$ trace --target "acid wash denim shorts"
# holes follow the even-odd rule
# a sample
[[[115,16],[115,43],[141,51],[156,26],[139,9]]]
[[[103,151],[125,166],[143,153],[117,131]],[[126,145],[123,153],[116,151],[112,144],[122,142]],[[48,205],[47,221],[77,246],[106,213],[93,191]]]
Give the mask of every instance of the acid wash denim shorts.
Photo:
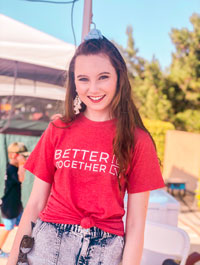
[[[96,227],[85,229],[79,225],[59,224],[44,222],[38,218],[36,224],[34,227],[32,233],[32,237],[34,237],[35,242],[33,248],[27,257],[30,265],[101,265],[119,265],[121,261],[123,252],[124,242],[124,237],[115,235],[104,231]]]

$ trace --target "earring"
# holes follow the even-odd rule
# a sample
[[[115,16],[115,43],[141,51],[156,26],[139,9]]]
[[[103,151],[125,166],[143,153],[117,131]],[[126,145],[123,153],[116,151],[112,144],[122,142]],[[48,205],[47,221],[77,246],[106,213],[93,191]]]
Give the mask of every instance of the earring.
[[[81,105],[82,101],[80,99],[78,95],[77,94],[74,100],[74,110],[75,114],[79,114],[80,113]]]

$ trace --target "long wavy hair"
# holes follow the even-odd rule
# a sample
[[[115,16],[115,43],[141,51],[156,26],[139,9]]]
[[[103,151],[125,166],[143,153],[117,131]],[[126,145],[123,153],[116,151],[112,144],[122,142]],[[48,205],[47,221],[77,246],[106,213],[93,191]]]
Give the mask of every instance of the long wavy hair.
[[[116,118],[117,121],[116,126],[116,133],[113,142],[113,152],[117,159],[119,166],[118,177],[117,177],[120,189],[121,191],[120,178],[122,175],[127,183],[127,172],[130,167],[134,148],[134,131],[137,126],[148,133],[149,133],[144,125],[137,109],[133,101],[131,93],[131,86],[128,78],[128,74],[126,64],[118,49],[109,41],[104,36],[103,39],[93,39],[85,41],[78,47],[70,63],[69,67],[67,83],[67,89],[65,101],[65,113],[62,119],[65,122],[71,122],[76,119],[76,115],[74,111],[74,100],[77,94],[75,84],[75,79],[74,74],[76,58],[81,55],[94,55],[101,54],[108,57],[117,74],[117,86],[115,95],[111,103],[110,108],[112,118]],[[80,112],[84,112],[86,105],[82,103]]]

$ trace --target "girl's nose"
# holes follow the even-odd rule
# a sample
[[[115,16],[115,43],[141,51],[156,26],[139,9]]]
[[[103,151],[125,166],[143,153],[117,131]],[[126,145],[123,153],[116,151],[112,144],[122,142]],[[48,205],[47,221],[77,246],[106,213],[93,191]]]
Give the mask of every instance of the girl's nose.
[[[98,86],[96,82],[90,82],[89,89],[90,92],[94,93],[98,91]]]

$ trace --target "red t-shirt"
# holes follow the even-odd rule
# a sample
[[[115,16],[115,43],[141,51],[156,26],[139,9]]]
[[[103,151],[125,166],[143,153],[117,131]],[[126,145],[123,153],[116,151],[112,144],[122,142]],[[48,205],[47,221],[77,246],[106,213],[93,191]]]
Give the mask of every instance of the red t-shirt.
[[[111,120],[102,122],[97,122],[89,120],[81,113],[70,126],[66,128],[66,124],[59,120],[54,121],[54,126],[51,122],[26,162],[25,168],[42,180],[52,184],[51,192],[46,206],[39,216],[44,221],[49,222],[69,224],[79,224],[85,228],[95,226],[105,231],[118,235],[124,235],[124,228],[122,218],[125,212],[123,199],[126,188],[125,182],[121,180],[122,192],[120,193],[118,185],[117,176],[118,165],[115,157],[113,153],[112,143],[115,132],[115,120]],[[129,185],[127,189],[129,193],[136,193],[161,188],[164,186],[155,149],[149,135],[141,129],[136,129],[135,134],[135,146],[133,159],[132,170],[129,176]]]

